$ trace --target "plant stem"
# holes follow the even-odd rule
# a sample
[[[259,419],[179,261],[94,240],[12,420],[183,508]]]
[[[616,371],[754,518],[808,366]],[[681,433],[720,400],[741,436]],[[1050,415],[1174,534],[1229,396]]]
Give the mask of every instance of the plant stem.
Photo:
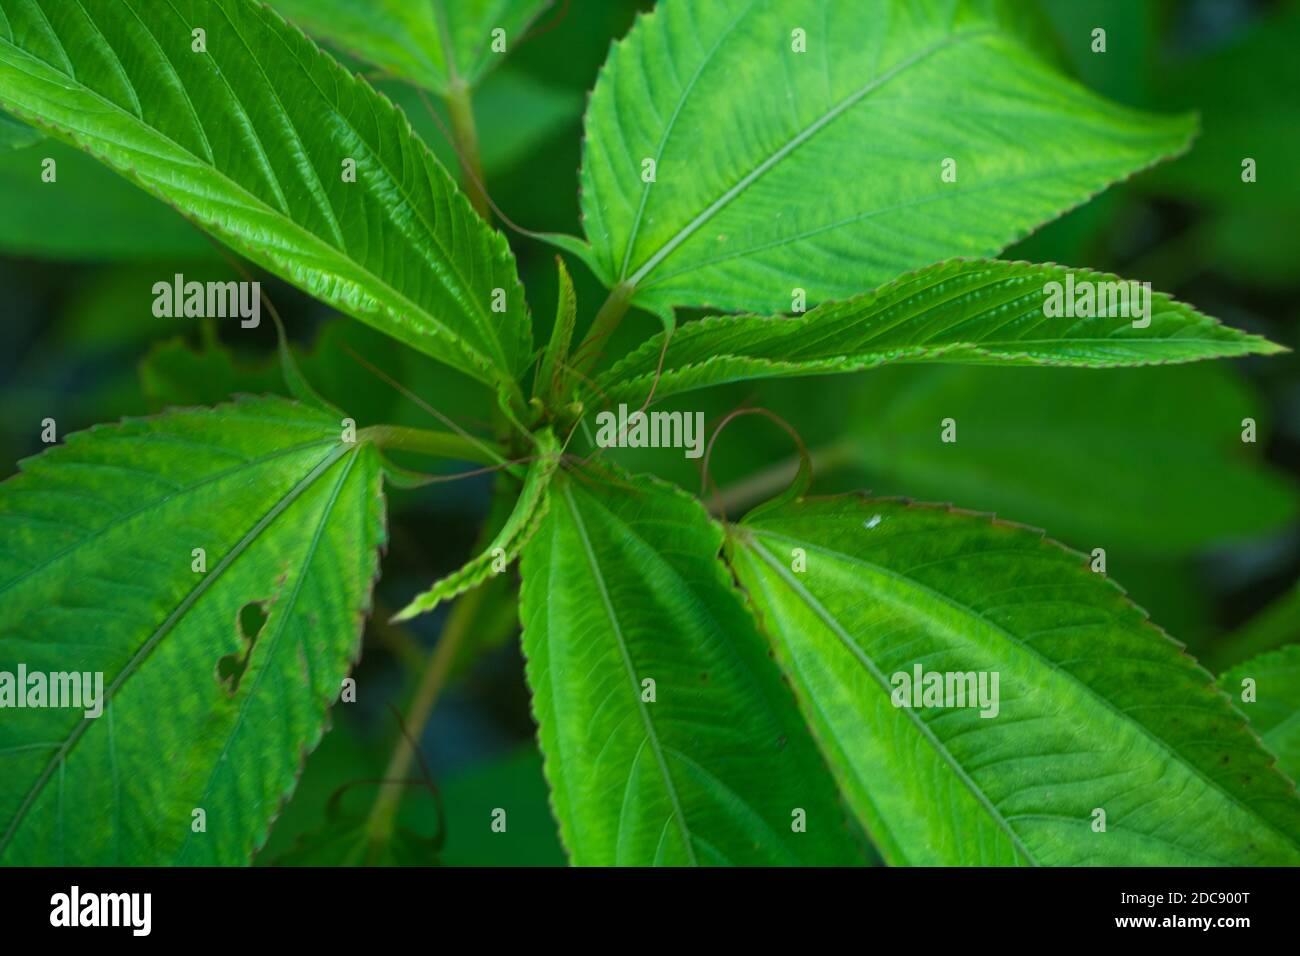
[[[619,283],[613,287],[608,297],[602,305],[585,337],[574,354],[581,354],[582,358],[574,366],[579,372],[586,373],[595,365],[612,335],[629,309],[635,287],[624,283]]]
[[[371,442],[381,448],[392,448],[440,457],[489,465],[503,464],[505,460],[502,450],[472,436],[464,436],[448,432],[393,425],[378,425],[365,428],[358,435],[358,440]]]
[[[445,99],[450,118],[454,143],[461,163],[463,186],[473,207],[485,221],[490,221],[491,213],[484,188],[485,181],[481,161],[479,141],[469,87],[458,78],[453,80]]]
[[[369,624],[372,634],[400,661],[404,668],[413,674],[421,673],[426,662],[426,654],[406,628],[400,625],[390,623],[389,619],[394,610],[379,598],[375,597],[373,610]]]
[[[466,636],[473,627],[488,591],[486,587],[479,587],[463,595],[452,608],[441,636],[429,659],[412,701],[407,721],[411,741],[418,742],[444,686],[448,675]],[[372,853],[390,839],[394,830],[398,811],[415,752],[406,735],[401,735],[398,740],[382,779],[381,788],[367,821],[366,828]]]
[[[462,78],[456,64],[449,26],[442,0],[433,0],[433,12],[446,62],[449,84],[444,99],[448,110],[452,128],[453,145],[459,157],[463,175],[463,185],[473,207],[484,219],[490,221],[490,210],[485,192],[478,135],[473,111],[469,84]]]
[[[712,515],[725,514],[738,518],[739,512],[772,496],[788,487],[794,480],[798,472],[799,460],[796,456],[762,469],[723,489],[710,500],[708,507]],[[852,463],[855,458],[853,444],[846,440],[809,452],[814,474],[823,474]]]

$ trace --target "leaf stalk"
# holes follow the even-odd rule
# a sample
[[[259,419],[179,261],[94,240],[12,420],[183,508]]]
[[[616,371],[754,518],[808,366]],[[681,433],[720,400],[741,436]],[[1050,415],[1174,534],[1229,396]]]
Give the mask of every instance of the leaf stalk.
[[[435,430],[395,425],[378,425],[365,428],[358,433],[358,440],[370,442],[383,449],[396,449],[438,457],[489,465],[506,465],[506,458],[502,450],[484,441],[469,435],[464,436]]]
[[[475,211],[486,221],[491,222],[491,213],[484,187],[485,182],[476,123],[473,112],[470,88],[460,80],[455,80],[449,88],[445,100],[449,115],[454,143],[462,169],[462,185]]]
[[[446,683],[449,674],[468,633],[472,630],[483,606],[489,589],[480,587],[463,595],[452,608],[441,636],[429,659],[412,701],[407,722],[410,730],[410,739],[405,735],[400,736],[383,777],[384,781],[366,823],[366,829],[372,857],[391,838],[395,828],[397,814],[415,752],[410,740],[418,742]]]
[[[581,357],[573,366],[577,371],[584,374],[590,371],[599,359],[607,342],[619,325],[629,309],[636,287],[627,283],[619,283],[612,288],[610,293],[598,312],[586,336],[574,354]]]

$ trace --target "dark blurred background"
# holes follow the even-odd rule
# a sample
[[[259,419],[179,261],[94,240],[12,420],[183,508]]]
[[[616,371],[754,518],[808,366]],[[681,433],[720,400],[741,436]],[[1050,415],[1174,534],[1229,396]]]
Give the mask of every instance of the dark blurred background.
[[[1038,527],[1080,551],[1106,548],[1109,572],[1153,618],[1215,671],[1260,650],[1300,638],[1300,357],[1294,352],[1273,358],[1123,371],[897,367],[846,377],[739,386],[685,396],[676,406],[704,410],[711,423],[742,406],[766,406],[788,419],[821,460],[820,490],[863,488],[988,511]],[[1005,257],[1092,267],[1146,282],[1228,323],[1300,350],[1300,3],[1257,0],[1022,0],[1026,16],[1045,16],[1059,43],[1055,55],[1088,86],[1131,107],[1201,113],[1202,132],[1189,154],[1112,189],[1009,249]],[[220,402],[234,392],[282,392],[271,323],[244,335],[153,316],[151,286],[178,271],[199,280],[236,278],[211,243],[175,213],[72,149],[48,143],[0,154],[0,305],[8,338],[0,357],[0,470],[40,450],[40,420],[56,418],[60,434],[173,405]],[[334,728],[314,755],[258,862],[284,860],[297,839],[323,827],[327,801],[343,785],[380,776],[399,732],[390,705],[403,708],[445,617],[445,608],[398,628],[382,622],[417,591],[467,559],[486,511],[492,479],[483,477],[390,494],[390,544],[358,678],[359,702],[334,710]],[[563,863],[541,776],[514,629],[505,623],[479,638],[420,739],[447,811],[444,863]],[[579,233],[577,189],[582,109],[609,46],[651,2],[576,0],[557,4],[476,96],[488,189],[502,210],[527,229]],[[427,412],[371,371],[377,368],[468,428],[489,421],[490,398],[472,383],[265,275],[258,275],[283,315],[309,380],[364,425],[384,421],[436,427]],[[710,475],[723,489],[752,476],[779,476],[793,452],[789,438],[758,416],[736,420],[719,440]],[[556,283],[553,249],[510,232],[542,342],[553,319]],[[450,168],[456,168],[437,119],[402,85],[378,81]],[[700,490],[699,462],[627,450],[617,460]],[[403,825],[425,836],[436,826],[430,794],[412,790],[403,805]],[[575,259],[581,328],[605,293]],[[618,335],[629,346],[655,331],[658,319],[633,313]],[[961,442],[937,455],[937,422],[950,414],[962,422]],[[41,188],[32,168],[47,154],[59,160],[59,188]],[[485,820],[507,795],[512,808],[508,834],[491,834]],[[343,792],[339,801],[364,811],[374,790],[361,784]],[[1241,183],[1242,158],[1256,159],[1258,182]],[[1095,27],[1107,30],[1107,53],[1090,52]],[[1256,444],[1240,440],[1245,417],[1259,423]],[[508,623],[512,599],[504,588],[497,600]]]

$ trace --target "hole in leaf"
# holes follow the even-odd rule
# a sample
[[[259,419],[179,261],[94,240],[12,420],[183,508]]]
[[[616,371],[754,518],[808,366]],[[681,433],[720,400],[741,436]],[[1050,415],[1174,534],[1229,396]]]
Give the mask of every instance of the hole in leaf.
[[[237,692],[240,681],[247,667],[254,646],[268,618],[263,602],[255,601],[242,606],[236,616],[236,624],[239,635],[244,644],[242,654],[238,652],[223,656],[217,662],[216,676],[218,683],[225,687],[229,696],[234,696]]]

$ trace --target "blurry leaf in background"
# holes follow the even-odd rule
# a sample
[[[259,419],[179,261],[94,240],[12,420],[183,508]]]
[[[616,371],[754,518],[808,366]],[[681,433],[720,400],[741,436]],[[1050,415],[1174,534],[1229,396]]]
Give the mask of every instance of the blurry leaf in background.
[[[199,325],[195,320],[155,317],[153,283],[180,270],[191,277],[224,281],[238,277],[221,259],[187,260],[155,258],[150,265],[142,261],[73,266],[55,261],[0,260],[0,282],[10,290],[9,308],[5,317],[11,350],[0,359],[0,379],[6,379],[5,365],[10,363],[4,396],[6,413],[0,420],[0,453],[8,463],[44,449],[38,442],[38,424],[45,416],[57,419],[62,432],[75,431],[118,418],[159,410],[141,392],[136,367],[152,342]],[[214,251],[197,230],[185,225],[211,255]],[[230,393],[224,392],[207,404],[226,401]],[[146,195],[123,181],[122,185],[147,199]]]
[[[153,263],[131,262],[98,265],[80,273],[78,281],[68,287],[61,301],[62,311],[55,321],[44,323],[40,330],[52,353],[69,362],[108,358],[126,365],[137,359],[150,344],[198,326],[201,320],[156,316],[153,307],[157,298],[152,287],[161,279],[172,279],[174,269],[186,268],[195,279],[227,281],[240,277],[223,262],[218,260],[193,265],[176,261],[159,260]],[[132,187],[138,195],[145,196],[140,190]],[[205,241],[208,250],[213,251],[213,246]],[[201,234],[187,225],[202,240]]]
[[[420,402],[433,407],[465,430],[480,433],[489,428],[495,397],[476,381],[365,326],[341,317],[325,322],[309,347],[299,351],[299,365],[306,377],[329,399],[347,410],[358,422],[398,424],[440,428],[439,422]],[[385,377],[400,384],[416,401],[394,387]]]
[[[450,778],[443,790],[448,826],[443,858],[446,865],[465,865],[560,866],[566,863],[542,770],[542,758],[535,745],[528,745],[505,757],[480,764]],[[508,825],[506,833],[496,833],[491,830],[492,813],[497,807],[507,811]]]
[[[1005,259],[1034,262],[1053,262],[1075,267],[1091,267],[1104,271],[1121,272],[1107,246],[1112,239],[1116,218],[1130,205],[1129,184],[1121,184],[1042,227],[1007,249],[1003,255]]]
[[[1178,202],[1198,201],[1208,207],[1207,218],[1194,226],[1185,253],[1198,266],[1231,277],[1235,281],[1283,288],[1294,286],[1300,275],[1300,189],[1296,182],[1297,159],[1300,153],[1300,10],[1293,3],[1252,19],[1215,48],[1189,55],[1154,73],[1159,103],[1164,108],[1196,108],[1202,115],[1202,131],[1193,150],[1143,182],[1150,190]],[[1243,162],[1253,160],[1253,182],[1243,182]]]
[[[591,90],[599,70],[607,60],[611,46],[627,33],[638,14],[653,10],[656,0],[554,0],[551,8],[536,23],[526,43],[516,45],[510,55],[510,65],[525,71],[539,80],[585,94]],[[576,164],[569,172],[576,172]]]
[[[1293,287],[1300,273],[1300,231],[1293,226],[1300,213],[1300,196],[1290,172],[1300,144],[1300,98],[1282,92],[1300,89],[1300,69],[1292,52],[1300,43],[1300,6],[1294,4],[1135,2],[1128,0],[1041,0],[1057,27],[1076,72],[1088,85],[1124,103],[1160,110],[1195,110],[1201,115],[1202,129],[1189,152],[1123,188],[1130,203],[1138,196],[1156,197],[1186,205],[1194,202],[1206,206],[1204,216],[1193,220],[1162,254],[1168,261],[1146,262],[1152,273],[1143,275],[1172,290],[1200,273],[1212,271],[1236,283],[1280,290]],[[1141,231],[1124,222],[1097,222],[1097,214],[1107,195],[1053,223],[1014,250],[1017,257],[1121,268],[1107,256],[1108,245]],[[1056,242],[1066,236],[1078,237],[1085,222],[1098,225],[1087,251]],[[1092,29],[1107,30],[1107,53],[1092,53]],[[1242,159],[1255,158],[1257,182],[1242,183]]]
[[[1152,555],[1140,552],[1109,549],[1107,553],[1107,575],[1120,583],[1130,599],[1167,633],[1186,645],[1190,654],[1203,662],[1206,654],[1222,636],[1222,628],[1215,619],[1216,606],[1227,597],[1220,581],[1206,568],[1204,558],[1200,554],[1177,555]]]
[[[1133,551],[1148,554],[1183,554],[1210,545],[1277,531],[1296,519],[1300,493],[1294,481],[1259,459],[1260,445],[1241,442],[1242,418],[1255,417],[1263,428],[1265,412],[1256,394],[1231,366],[1204,364],[1131,370],[939,368],[888,377],[884,369],[861,378],[846,441],[869,477],[873,492],[944,501],[1046,529],[1054,537],[1082,550]],[[956,442],[940,442],[940,422],[947,417],[956,420]]]
[[[1249,657],[1271,651],[1290,643],[1300,643],[1300,584],[1299,582],[1230,635],[1215,645],[1207,656],[1206,665],[1214,670],[1235,665]]]
[[[0,419],[0,452],[6,453],[2,473],[5,478],[17,471],[17,460],[48,448],[40,440],[41,422],[50,416],[60,423],[61,430],[80,430],[105,421],[148,412],[150,408],[140,395],[137,375],[134,369],[113,364],[82,369],[72,362],[65,366],[51,362],[40,369],[48,378],[10,382],[3,395],[4,416]],[[71,388],[68,383],[80,377],[82,388]],[[48,360],[50,353],[40,353]]]
[[[91,157],[52,138],[41,143],[41,147],[0,154],[0,252],[12,255],[84,260],[213,259],[216,255],[210,241],[181,215]],[[57,178],[54,182],[42,182],[42,160],[54,159]]]
[[[1152,175],[1146,185],[1180,201],[1197,200],[1222,208],[1241,206],[1295,211],[1300,205],[1300,192],[1295,183],[1296,156],[1300,156],[1300,95],[1300,60],[1295,53],[1300,41],[1300,9],[1282,10],[1270,16],[1260,16],[1228,39],[1222,47],[1185,58],[1154,73],[1160,106],[1169,109],[1196,109],[1201,115],[1202,130],[1191,151]],[[1243,182],[1243,160],[1247,158],[1256,160],[1256,182]]]
[[[1087,86],[1104,95],[1131,106],[1152,107],[1149,88],[1154,72],[1151,68],[1159,48],[1164,17],[1162,7],[1168,5],[1162,0],[1086,0],[1038,0],[1038,4],[1055,28],[1060,48],[1073,73]],[[1105,30],[1105,53],[1093,52],[1095,29]]]
[[[328,400],[342,408],[362,426],[380,423],[439,427],[433,416],[365,366],[367,362],[469,431],[480,430],[490,420],[492,396],[476,382],[370,328],[341,316],[323,322],[310,346],[294,348],[298,364],[305,377]],[[175,338],[155,345],[140,363],[141,386],[154,407],[217,403],[240,391],[286,393],[277,360],[271,355],[252,357],[237,355],[222,343],[206,343],[195,348],[183,339]]]
[[[362,58],[403,79],[444,95],[458,81],[472,88],[524,37],[528,26],[549,6],[553,0],[270,0],[273,7],[303,29],[339,49]],[[498,39],[505,50],[492,49]]]
[[[1252,727],[1261,737],[1266,747],[1277,756],[1279,768],[1293,780],[1300,780],[1300,645],[1291,645],[1253,658],[1234,667],[1220,676],[1219,685],[1232,699],[1237,708],[1248,716]],[[1248,694],[1254,700],[1243,700],[1243,694]],[[1245,684],[1247,680],[1254,683],[1248,690]]]
[[[231,351],[215,343],[195,349],[179,336],[157,344],[141,359],[139,364],[141,387],[146,398],[157,408],[209,405],[225,401],[238,394],[287,394],[278,364],[270,358],[256,363],[238,361]]]
[[[0,110],[0,152],[27,147],[44,139],[44,134],[37,129],[15,119]]]
[[[1250,284],[1269,289],[1290,290],[1300,281],[1300,207],[1299,202],[1288,211],[1284,207],[1258,208],[1248,204],[1235,205],[1219,211],[1196,229],[1192,240],[1196,245],[1196,261],[1237,283]]]

